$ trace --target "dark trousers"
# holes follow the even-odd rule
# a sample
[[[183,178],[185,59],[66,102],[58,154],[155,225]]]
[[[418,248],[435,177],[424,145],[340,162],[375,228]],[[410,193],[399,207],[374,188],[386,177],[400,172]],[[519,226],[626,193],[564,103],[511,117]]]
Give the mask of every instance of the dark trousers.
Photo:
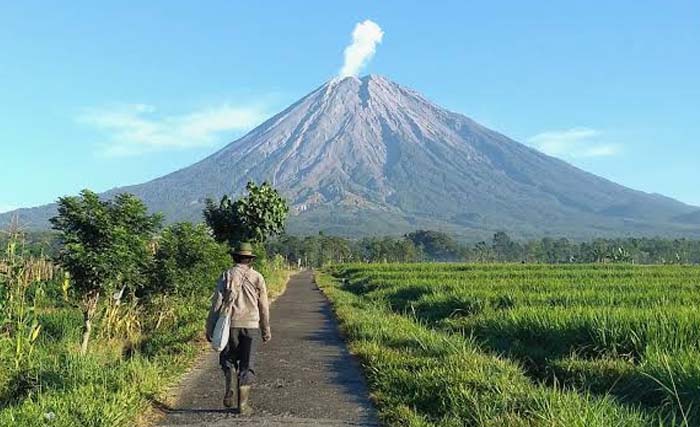
[[[221,367],[224,371],[231,369],[236,370],[238,377],[239,385],[251,385],[255,380],[255,372],[254,367],[256,350],[260,334],[259,329],[237,328],[231,328],[228,344],[220,354],[219,359]]]

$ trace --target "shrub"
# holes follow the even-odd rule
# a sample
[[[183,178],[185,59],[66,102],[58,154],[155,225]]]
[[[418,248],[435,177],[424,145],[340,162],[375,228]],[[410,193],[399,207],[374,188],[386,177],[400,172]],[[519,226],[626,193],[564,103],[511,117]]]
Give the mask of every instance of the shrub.
[[[226,246],[215,241],[204,224],[178,223],[166,228],[161,235],[155,255],[154,269],[152,273],[152,280],[146,293],[162,293],[168,295],[188,295],[211,289],[216,281],[219,274],[231,265],[231,260]]]
[[[92,191],[82,190],[80,197],[63,197],[58,200],[58,215],[50,219],[53,227],[60,232],[60,240],[64,244],[57,258],[60,263],[70,274],[73,280],[72,289],[82,298],[84,320],[81,353],[86,354],[92,327],[92,320],[96,313],[100,295],[113,291],[121,287],[122,291],[129,286],[133,290],[144,285],[144,279],[152,261],[150,245],[153,235],[160,226],[162,218],[158,215],[149,215],[146,205],[136,197],[126,193],[117,195],[113,200],[105,201]]]

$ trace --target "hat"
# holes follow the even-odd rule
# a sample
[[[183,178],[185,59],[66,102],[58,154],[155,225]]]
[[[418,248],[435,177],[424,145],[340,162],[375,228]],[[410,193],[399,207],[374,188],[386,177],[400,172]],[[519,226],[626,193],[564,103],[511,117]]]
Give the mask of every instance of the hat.
[[[249,242],[240,242],[233,250],[230,254],[245,257],[249,257],[254,258],[257,256],[253,252],[253,245]]]

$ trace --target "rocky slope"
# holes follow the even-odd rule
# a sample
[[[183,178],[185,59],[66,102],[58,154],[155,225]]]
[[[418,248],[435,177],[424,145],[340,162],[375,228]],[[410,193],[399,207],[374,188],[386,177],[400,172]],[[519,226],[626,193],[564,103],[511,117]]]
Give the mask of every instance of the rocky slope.
[[[465,117],[435,105],[417,93],[382,77],[371,75],[360,79],[352,77],[328,82],[239,139],[196,164],[144,184],[112,190],[107,195],[127,190],[143,198],[153,210],[164,212],[169,220],[199,220],[205,197],[239,192],[248,180],[268,180],[283,192],[293,207],[290,232],[325,232],[355,236],[367,234],[397,234],[418,228],[440,229],[469,238],[482,238],[500,228],[520,237],[563,235],[580,238],[627,235],[698,235],[697,226],[678,220],[698,209],[662,196],[635,191],[586,172],[512,140]],[[18,212],[25,220],[42,227],[55,208],[48,206]],[[0,223],[9,216],[0,216]]]

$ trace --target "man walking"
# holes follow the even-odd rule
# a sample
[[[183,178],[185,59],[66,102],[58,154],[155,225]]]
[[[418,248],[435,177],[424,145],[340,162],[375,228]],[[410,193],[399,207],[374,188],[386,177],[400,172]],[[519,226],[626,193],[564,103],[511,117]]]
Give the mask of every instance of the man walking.
[[[243,242],[231,253],[236,264],[221,276],[214,292],[206,329],[207,338],[210,342],[219,313],[230,313],[231,319],[230,335],[227,346],[219,355],[219,361],[225,377],[225,386],[224,405],[229,408],[233,406],[233,394],[232,385],[234,373],[236,374],[238,386],[238,413],[247,414],[251,412],[248,402],[251,386],[255,379],[255,353],[260,336],[265,343],[271,339],[269,320],[269,306],[266,286],[263,276],[252,268],[255,257],[251,243]]]

